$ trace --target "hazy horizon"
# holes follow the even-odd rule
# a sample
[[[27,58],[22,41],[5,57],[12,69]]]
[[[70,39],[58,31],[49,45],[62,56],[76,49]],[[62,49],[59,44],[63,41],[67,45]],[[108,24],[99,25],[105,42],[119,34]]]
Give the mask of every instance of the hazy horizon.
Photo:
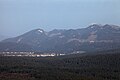
[[[71,0],[0,0],[0,22],[0,35],[13,36],[21,35],[22,34],[33,29],[35,29],[40,28],[45,30],[48,31],[55,29],[74,29],[87,27],[88,25],[92,23],[105,24],[111,24],[120,25],[119,21],[120,19],[120,4],[119,6],[120,0],[99,0],[101,1],[95,0],[73,0],[75,1]]]

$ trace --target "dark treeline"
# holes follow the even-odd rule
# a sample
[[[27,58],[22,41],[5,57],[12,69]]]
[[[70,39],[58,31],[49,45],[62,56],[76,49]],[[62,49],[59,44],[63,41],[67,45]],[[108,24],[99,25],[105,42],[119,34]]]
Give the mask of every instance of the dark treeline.
[[[48,57],[42,58],[41,56],[40,58],[34,57],[5,57],[1,56],[0,59],[0,80],[120,80],[120,51],[118,50],[112,50],[110,51],[105,51],[93,53],[85,54],[79,54],[66,56],[56,57]]]

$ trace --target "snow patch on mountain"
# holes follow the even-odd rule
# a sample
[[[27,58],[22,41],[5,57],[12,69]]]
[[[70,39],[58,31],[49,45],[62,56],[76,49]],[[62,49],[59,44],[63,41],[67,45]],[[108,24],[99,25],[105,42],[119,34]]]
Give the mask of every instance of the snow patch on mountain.
[[[100,24],[95,23],[91,23],[89,27],[90,28],[101,27],[103,26]]]
[[[24,38],[20,38],[17,40],[17,44],[18,43]]]
[[[39,29],[38,32],[43,33],[43,31]]]
[[[66,36],[62,35],[60,36],[58,37],[60,38],[64,38]]]
[[[60,33],[52,33],[54,34],[50,34],[49,37],[58,36],[62,34]]]
[[[74,41],[82,42],[80,41],[82,40],[75,38],[71,38],[73,39],[70,39],[66,42],[68,43]]]

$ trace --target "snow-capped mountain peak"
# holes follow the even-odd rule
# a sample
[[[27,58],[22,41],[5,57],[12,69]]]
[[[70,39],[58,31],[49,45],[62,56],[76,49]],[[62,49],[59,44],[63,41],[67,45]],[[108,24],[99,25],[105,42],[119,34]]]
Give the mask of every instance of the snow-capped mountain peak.
[[[43,33],[43,30],[39,29],[38,28],[38,32]]]
[[[90,24],[88,28],[92,29],[95,28],[102,28],[103,25],[95,23],[91,23],[93,24]]]

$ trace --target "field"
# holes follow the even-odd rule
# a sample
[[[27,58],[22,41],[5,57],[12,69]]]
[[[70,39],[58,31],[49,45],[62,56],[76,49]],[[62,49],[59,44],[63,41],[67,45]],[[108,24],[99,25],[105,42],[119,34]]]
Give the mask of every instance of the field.
[[[67,56],[49,57],[14,57],[0,56],[0,80],[120,80],[120,51],[112,50],[110,51],[106,51],[93,53],[83,54],[76,54]]]

